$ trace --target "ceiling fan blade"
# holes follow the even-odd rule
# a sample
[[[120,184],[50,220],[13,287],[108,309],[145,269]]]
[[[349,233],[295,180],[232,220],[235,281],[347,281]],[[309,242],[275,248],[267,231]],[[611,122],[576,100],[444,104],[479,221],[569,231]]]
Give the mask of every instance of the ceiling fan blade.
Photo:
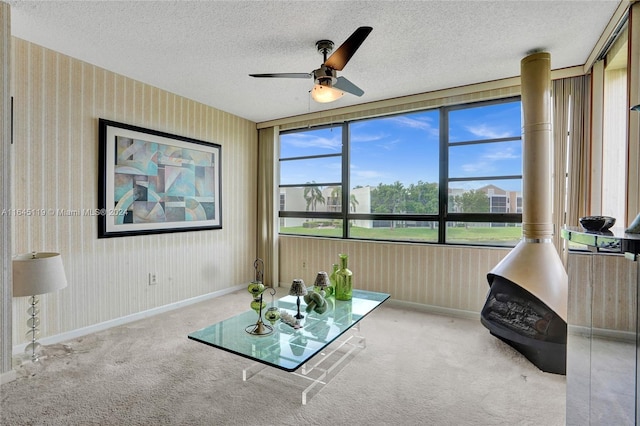
[[[360,27],[325,61],[324,65],[336,70],[342,70],[372,30],[372,27]]]
[[[249,74],[249,76],[259,78],[311,78],[313,74],[307,73],[267,73],[265,74]]]
[[[337,81],[333,84],[333,88],[335,88],[352,94],[358,96],[362,96],[365,92],[347,79],[341,76],[337,78]]]

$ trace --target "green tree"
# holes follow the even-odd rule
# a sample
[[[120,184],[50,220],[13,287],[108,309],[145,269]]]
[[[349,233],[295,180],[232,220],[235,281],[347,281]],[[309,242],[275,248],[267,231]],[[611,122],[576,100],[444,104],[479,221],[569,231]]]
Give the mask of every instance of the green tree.
[[[416,184],[410,184],[406,191],[406,211],[409,213],[436,214],[438,213],[438,183],[427,183],[420,181]]]
[[[475,190],[470,190],[454,197],[454,202],[460,207],[460,211],[464,213],[488,213],[490,208],[489,203],[489,198],[484,192]]]
[[[371,194],[371,211],[374,213],[397,213],[406,212],[406,207],[407,193],[402,183],[397,181],[392,184],[384,184],[380,183],[376,188],[372,189]]]

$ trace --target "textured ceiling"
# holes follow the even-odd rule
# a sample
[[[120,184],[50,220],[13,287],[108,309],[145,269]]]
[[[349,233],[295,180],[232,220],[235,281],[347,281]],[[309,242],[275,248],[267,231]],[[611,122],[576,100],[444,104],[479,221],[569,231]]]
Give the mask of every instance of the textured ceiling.
[[[583,65],[619,4],[619,0],[589,1],[396,1],[92,1],[72,2],[50,1],[11,1],[13,35],[124,75],[257,122],[491,80],[518,76],[521,58],[534,49],[543,49],[551,53],[553,69]],[[323,62],[315,47],[316,40],[331,39],[338,47],[358,26],[373,26],[372,33],[340,74],[366,91],[362,98],[348,94],[332,104],[319,104],[309,99],[312,79],[253,79],[248,73],[311,72]]]

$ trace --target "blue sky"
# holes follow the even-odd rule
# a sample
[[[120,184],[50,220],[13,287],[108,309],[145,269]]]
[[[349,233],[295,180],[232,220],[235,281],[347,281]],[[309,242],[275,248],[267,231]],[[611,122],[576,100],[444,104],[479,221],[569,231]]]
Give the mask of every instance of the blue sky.
[[[366,185],[376,186],[380,183],[390,184],[399,181],[406,185],[419,182],[437,182],[439,174],[439,111],[432,110],[354,122],[351,125],[351,186]],[[449,115],[449,132],[450,142],[457,142],[521,136],[521,114],[519,101],[451,111]],[[450,177],[475,177],[520,174],[522,157],[521,141],[515,141],[472,145],[452,146],[449,151]],[[306,156],[341,152],[341,127],[286,134],[281,136],[281,157]],[[282,183],[329,182],[340,181],[340,157],[332,158],[281,163]],[[491,183],[506,189],[520,190],[521,181],[482,181],[478,179],[470,182],[452,182],[452,187],[472,189]]]

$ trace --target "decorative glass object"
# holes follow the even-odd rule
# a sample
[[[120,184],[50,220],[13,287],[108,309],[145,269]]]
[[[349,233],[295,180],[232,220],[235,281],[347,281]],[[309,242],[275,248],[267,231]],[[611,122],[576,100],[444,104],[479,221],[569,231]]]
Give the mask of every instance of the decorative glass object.
[[[263,299],[263,294],[265,290],[265,287],[262,281],[264,266],[262,259],[257,258],[254,263],[255,275],[254,279],[247,287],[248,292],[252,294],[254,298],[250,305],[253,310],[255,310],[258,315],[258,319],[256,323],[246,327],[245,331],[250,334],[259,336],[271,334],[273,331],[273,327],[264,324],[262,320],[262,313],[268,304]]]
[[[353,290],[352,285],[352,278],[353,274],[351,270],[348,269],[348,254],[339,254],[340,262],[340,267],[336,273],[336,281],[335,296],[336,300],[340,300],[347,301],[352,299],[352,294]]]
[[[270,292],[272,296],[272,301],[271,305],[267,310],[265,314],[265,319],[267,319],[273,326],[279,320],[281,315],[279,309],[275,306],[274,297],[275,293],[276,295],[276,291],[273,287],[272,289],[271,287]]]
[[[267,319],[273,326],[280,318],[280,312],[278,308],[274,307],[269,307],[266,312],[265,315],[265,319]]]
[[[252,281],[248,286],[247,290],[255,297],[258,297],[264,292],[265,288],[264,284],[260,281]]]
[[[333,264],[332,267],[332,271],[329,277],[331,292],[331,293],[327,295],[331,296],[335,295],[336,287],[336,282],[337,278],[336,275],[339,268],[339,264]]]
[[[251,303],[251,308],[259,315],[261,311],[266,308],[267,304],[263,299],[262,297],[256,297]]]

